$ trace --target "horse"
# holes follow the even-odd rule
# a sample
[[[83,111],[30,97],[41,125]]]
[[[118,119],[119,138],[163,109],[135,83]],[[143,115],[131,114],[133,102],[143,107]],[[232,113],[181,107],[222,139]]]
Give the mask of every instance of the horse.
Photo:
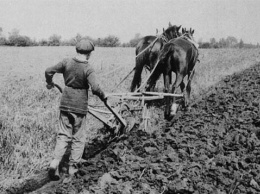
[[[154,70],[150,75],[147,81],[147,83],[144,83],[143,86],[145,86],[145,91],[150,91],[154,89],[152,89],[156,84],[156,83],[160,76],[163,72],[163,70],[164,66],[161,64],[159,64],[163,62],[159,60],[156,61],[158,62],[154,65],[156,66]],[[186,33],[186,36],[189,32],[189,31],[185,29],[187,28],[182,28],[182,32],[181,35],[185,35]],[[169,77],[169,81],[171,85],[172,83],[172,77],[170,73]],[[164,78],[165,81],[165,74],[163,74]]]
[[[145,67],[150,71],[153,69],[158,58],[160,50],[161,50],[164,44],[170,40],[179,36],[180,36],[180,32],[179,31],[181,27],[182,26],[171,25],[171,23],[169,23],[169,27],[165,30],[163,28],[163,32],[162,35],[158,37],[156,36],[146,36],[141,39],[138,43],[136,47],[136,61],[134,77],[133,78],[130,89],[131,92],[134,92],[137,87],[138,89],[141,83],[141,75],[144,67]]]
[[[159,74],[163,73],[164,77],[164,90],[166,93],[170,92],[171,75],[173,71],[176,75],[176,79],[172,86],[171,93],[175,93],[176,88],[180,87],[182,93],[184,92],[185,84],[183,81],[186,76],[188,76],[188,80],[187,84],[186,89],[187,98],[184,98],[184,107],[190,110],[190,102],[191,82],[195,72],[195,66],[198,59],[198,44],[194,40],[193,35],[195,30],[190,29],[188,32],[185,28],[182,31],[183,34],[179,37],[171,40],[164,45],[159,54],[158,61],[156,61],[161,63],[159,63],[155,72]],[[176,97],[172,98],[173,103],[171,104],[171,97],[166,97],[166,106],[165,110],[164,115],[167,120],[171,120],[174,116],[176,114],[177,108],[179,104],[176,103]],[[155,83],[158,76],[151,76],[148,84],[147,88],[151,88],[154,83]]]

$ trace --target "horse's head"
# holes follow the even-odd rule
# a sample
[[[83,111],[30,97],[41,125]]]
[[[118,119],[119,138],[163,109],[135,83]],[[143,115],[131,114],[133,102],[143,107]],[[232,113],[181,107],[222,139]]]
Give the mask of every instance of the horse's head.
[[[188,38],[194,41],[193,33],[194,35],[194,29],[190,28],[188,31],[186,28],[182,28],[182,35],[181,36]]]
[[[181,27],[182,26],[178,26],[174,25],[172,26],[169,22],[169,26],[165,31],[163,28],[163,34],[166,38],[168,41],[175,38],[179,37],[181,34],[179,31]]]
[[[188,31],[186,28],[182,28],[182,33],[181,31],[182,35],[183,35],[189,32]]]

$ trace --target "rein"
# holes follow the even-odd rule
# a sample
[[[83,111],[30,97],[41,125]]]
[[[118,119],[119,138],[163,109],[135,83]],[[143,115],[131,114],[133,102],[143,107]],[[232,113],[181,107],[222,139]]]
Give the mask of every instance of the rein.
[[[134,91],[136,92],[142,88],[147,84],[147,82],[150,78],[154,72],[156,68],[160,61],[159,59],[158,59],[152,71],[149,76],[148,76],[143,84],[137,89]]]
[[[158,36],[154,41],[147,46],[143,51],[139,53],[136,57],[137,58],[147,50],[152,46],[156,43],[155,42],[160,38]]]
[[[126,75],[128,76],[126,76],[121,80],[119,84],[115,85],[117,86],[111,91],[113,91],[118,88],[118,86],[122,84],[127,78],[135,69],[135,67]]]
[[[158,39],[162,39],[164,42],[168,42],[168,39],[166,37],[166,35],[165,37],[162,33],[162,35],[157,35],[155,40],[146,47],[143,51],[139,53],[136,57],[137,58],[148,49],[151,47],[153,47],[155,43]]]

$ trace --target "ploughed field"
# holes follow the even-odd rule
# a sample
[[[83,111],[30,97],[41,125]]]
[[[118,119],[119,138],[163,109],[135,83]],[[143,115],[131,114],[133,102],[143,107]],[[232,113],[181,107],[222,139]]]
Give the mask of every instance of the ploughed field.
[[[260,193],[260,142],[258,138],[260,138],[260,64],[257,65],[237,74],[225,78],[194,102],[192,111],[188,113],[180,113],[172,124],[162,122],[154,132],[148,133],[137,127],[127,136],[116,143],[112,144],[101,153],[90,159],[85,157],[88,161],[83,162],[78,177],[69,184],[52,184],[39,190],[34,193],[159,193],[214,193],[218,194],[231,193]],[[85,153],[86,157],[91,150]]]
[[[44,78],[35,78],[31,72],[29,76],[17,73],[16,78],[10,79],[4,77],[4,83],[7,89],[2,90],[1,106],[5,105],[4,110],[1,114],[1,128],[5,136],[1,140],[2,149],[1,160],[5,164],[1,167],[2,189],[10,193],[66,193],[180,193],[214,193],[218,194],[231,193],[260,193],[259,180],[260,168],[259,164],[260,150],[260,112],[260,65],[257,58],[259,50],[200,50],[200,63],[197,64],[196,73],[193,84],[192,112],[179,112],[172,123],[163,120],[163,106],[151,105],[152,115],[151,128],[145,132],[139,121],[131,132],[116,142],[111,144],[98,154],[92,155],[95,136],[102,136],[101,133],[95,134],[98,124],[91,123],[93,136],[89,138],[84,155],[84,159],[77,177],[69,184],[62,184],[58,181],[50,183],[47,178],[39,179],[40,176],[45,176],[47,167],[51,157],[55,141],[55,129],[57,102],[60,94],[55,90],[47,92],[44,88]],[[125,56],[132,57],[122,60],[122,54],[115,58],[110,59],[109,63],[114,59],[118,64],[102,67],[107,74],[99,78],[108,81],[100,83],[105,85],[108,92],[129,72],[134,65],[134,50],[124,50]],[[107,50],[111,55],[105,55],[104,50],[100,49],[101,56],[92,56],[101,67],[96,70],[100,74],[102,64],[96,60],[110,56],[123,52],[118,50]],[[126,91],[131,79],[119,87],[117,91]],[[44,69],[50,64],[42,63],[44,67],[38,67],[42,76]],[[108,72],[118,67],[122,67],[117,74]],[[13,136],[7,132],[8,127],[11,132],[21,133]],[[23,139],[27,137],[27,141],[32,141],[32,146]],[[126,68],[123,64],[130,64]],[[36,174],[35,179],[30,176]],[[43,184],[42,188],[36,187]],[[29,125],[29,121],[35,124]],[[8,178],[8,182],[2,179]],[[56,82],[62,81],[58,78]],[[23,150],[27,147],[27,152]],[[15,174],[20,176],[15,178]],[[27,165],[23,162],[27,161]]]

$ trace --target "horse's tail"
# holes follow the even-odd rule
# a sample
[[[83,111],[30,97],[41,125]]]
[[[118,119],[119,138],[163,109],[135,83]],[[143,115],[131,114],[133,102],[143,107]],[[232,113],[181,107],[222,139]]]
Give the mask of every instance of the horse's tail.
[[[192,49],[193,61],[192,61],[194,65],[198,62],[200,63],[199,57],[199,53],[198,49]]]
[[[140,86],[141,82],[141,77],[142,71],[144,67],[147,63],[148,62],[150,49],[148,49],[140,55],[139,55],[138,54],[144,50],[139,47],[139,45],[137,45],[136,52],[136,56],[138,55],[136,58],[135,71],[133,79],[131,85],[130,91],[133,92],[134,92],[135,88]]]

